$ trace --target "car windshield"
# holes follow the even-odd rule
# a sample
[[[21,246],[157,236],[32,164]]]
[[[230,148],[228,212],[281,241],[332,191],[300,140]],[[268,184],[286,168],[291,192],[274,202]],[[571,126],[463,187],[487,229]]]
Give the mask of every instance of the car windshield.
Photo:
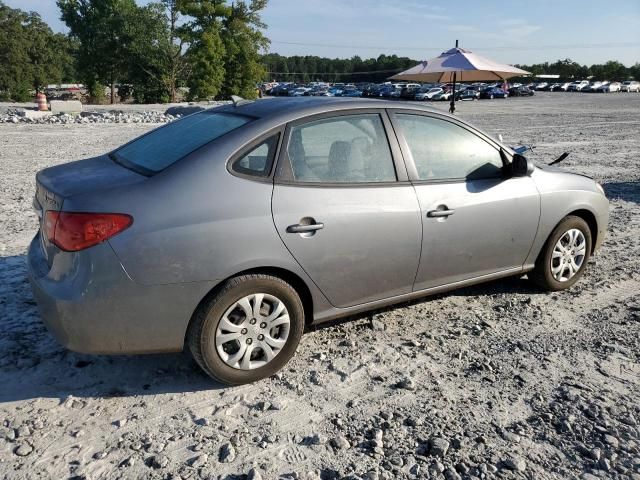
[[[147,175],[156,173],[166,168],[197,149],[217,138],[251,121],[249,117],[234,114],[206,111],[191,115],[155,130],[123,146],[112,154],[112,158],[119,163],[134,170]]]

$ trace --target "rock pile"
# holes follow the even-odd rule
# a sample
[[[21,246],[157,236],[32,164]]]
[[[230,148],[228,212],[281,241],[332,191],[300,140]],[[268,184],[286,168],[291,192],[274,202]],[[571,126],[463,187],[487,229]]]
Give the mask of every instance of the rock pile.
[[[173,115],[155,111],[133,112],[112,111],[100,112],[83,112],[77,115],[71,114],[48,115],[37,118],[20,115],[20,112],[14,110],[0,115],[0,123],[12,123],[16,124],[20,123],[37,124],[74,124],[117,123],[167,123],[181,117],[182,114]]]

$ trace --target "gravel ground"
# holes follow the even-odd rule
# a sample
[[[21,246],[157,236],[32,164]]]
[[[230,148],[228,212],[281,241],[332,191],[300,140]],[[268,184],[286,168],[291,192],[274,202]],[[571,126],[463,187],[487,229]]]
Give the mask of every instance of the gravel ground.
[[[503,280],[407,304],[313,330],[304,336],[295,358],[282,373],[256,384],[226,389],[205,378],[187,354],[123,357],[86,356],[66,351],[55,343],[41,323],[25,275],[25,250],[38,225],[31,209],[35,172],[47,166],[98,154],[154,127],[150,124],[0,125],[0,393],[0,479],[71,478],[243,479],[424,478],[453,480],[483,478],[562,479],[640,479],[640,151],[640,94],[542,94],[532,98],[460,103],[457,114],[511,144],[530,143],[537,146],[530,157],[548,163],[566,150],[573,152],[561,167],[593,176],[603,184],[611,201],[611,223],[602,251],[592,261],[584,278],[570,291],[552,294],[538,291],[522,278]]]

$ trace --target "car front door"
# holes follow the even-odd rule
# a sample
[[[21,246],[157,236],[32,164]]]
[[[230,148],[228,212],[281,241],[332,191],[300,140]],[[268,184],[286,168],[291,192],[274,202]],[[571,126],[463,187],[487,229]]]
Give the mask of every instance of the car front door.
[[[396,112],[390,114],[408,167],[409,175],[415,186],[420,203],[423,225],[423,247],[414,290],[422,290],[499,273],[517,272],[521,269],[531,247],[537,230],[540,213],[540,195],[531,177],[509,177],[505,175],[504,160],[497,144],[480,133],[452,119],[431,115]]]
[[[276,174],[272,202],[274,223],[283,242],[296,260],[335,307],[347,307],[411,292],[419,261],[422,231],[420,209],[414,188],[408,180],[395,137],[388,137],[389,121],[384,110],[365,110],[354,112],[336,113],[309,118],[288,125],[280,152]]]

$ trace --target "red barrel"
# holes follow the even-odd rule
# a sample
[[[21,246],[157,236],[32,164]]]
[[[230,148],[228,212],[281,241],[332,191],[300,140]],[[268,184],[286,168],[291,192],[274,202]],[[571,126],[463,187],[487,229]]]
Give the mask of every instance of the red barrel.
[[[46,97],[44,93],[39,92],[36,96],[39,111],[48,111],[47,101]]]

